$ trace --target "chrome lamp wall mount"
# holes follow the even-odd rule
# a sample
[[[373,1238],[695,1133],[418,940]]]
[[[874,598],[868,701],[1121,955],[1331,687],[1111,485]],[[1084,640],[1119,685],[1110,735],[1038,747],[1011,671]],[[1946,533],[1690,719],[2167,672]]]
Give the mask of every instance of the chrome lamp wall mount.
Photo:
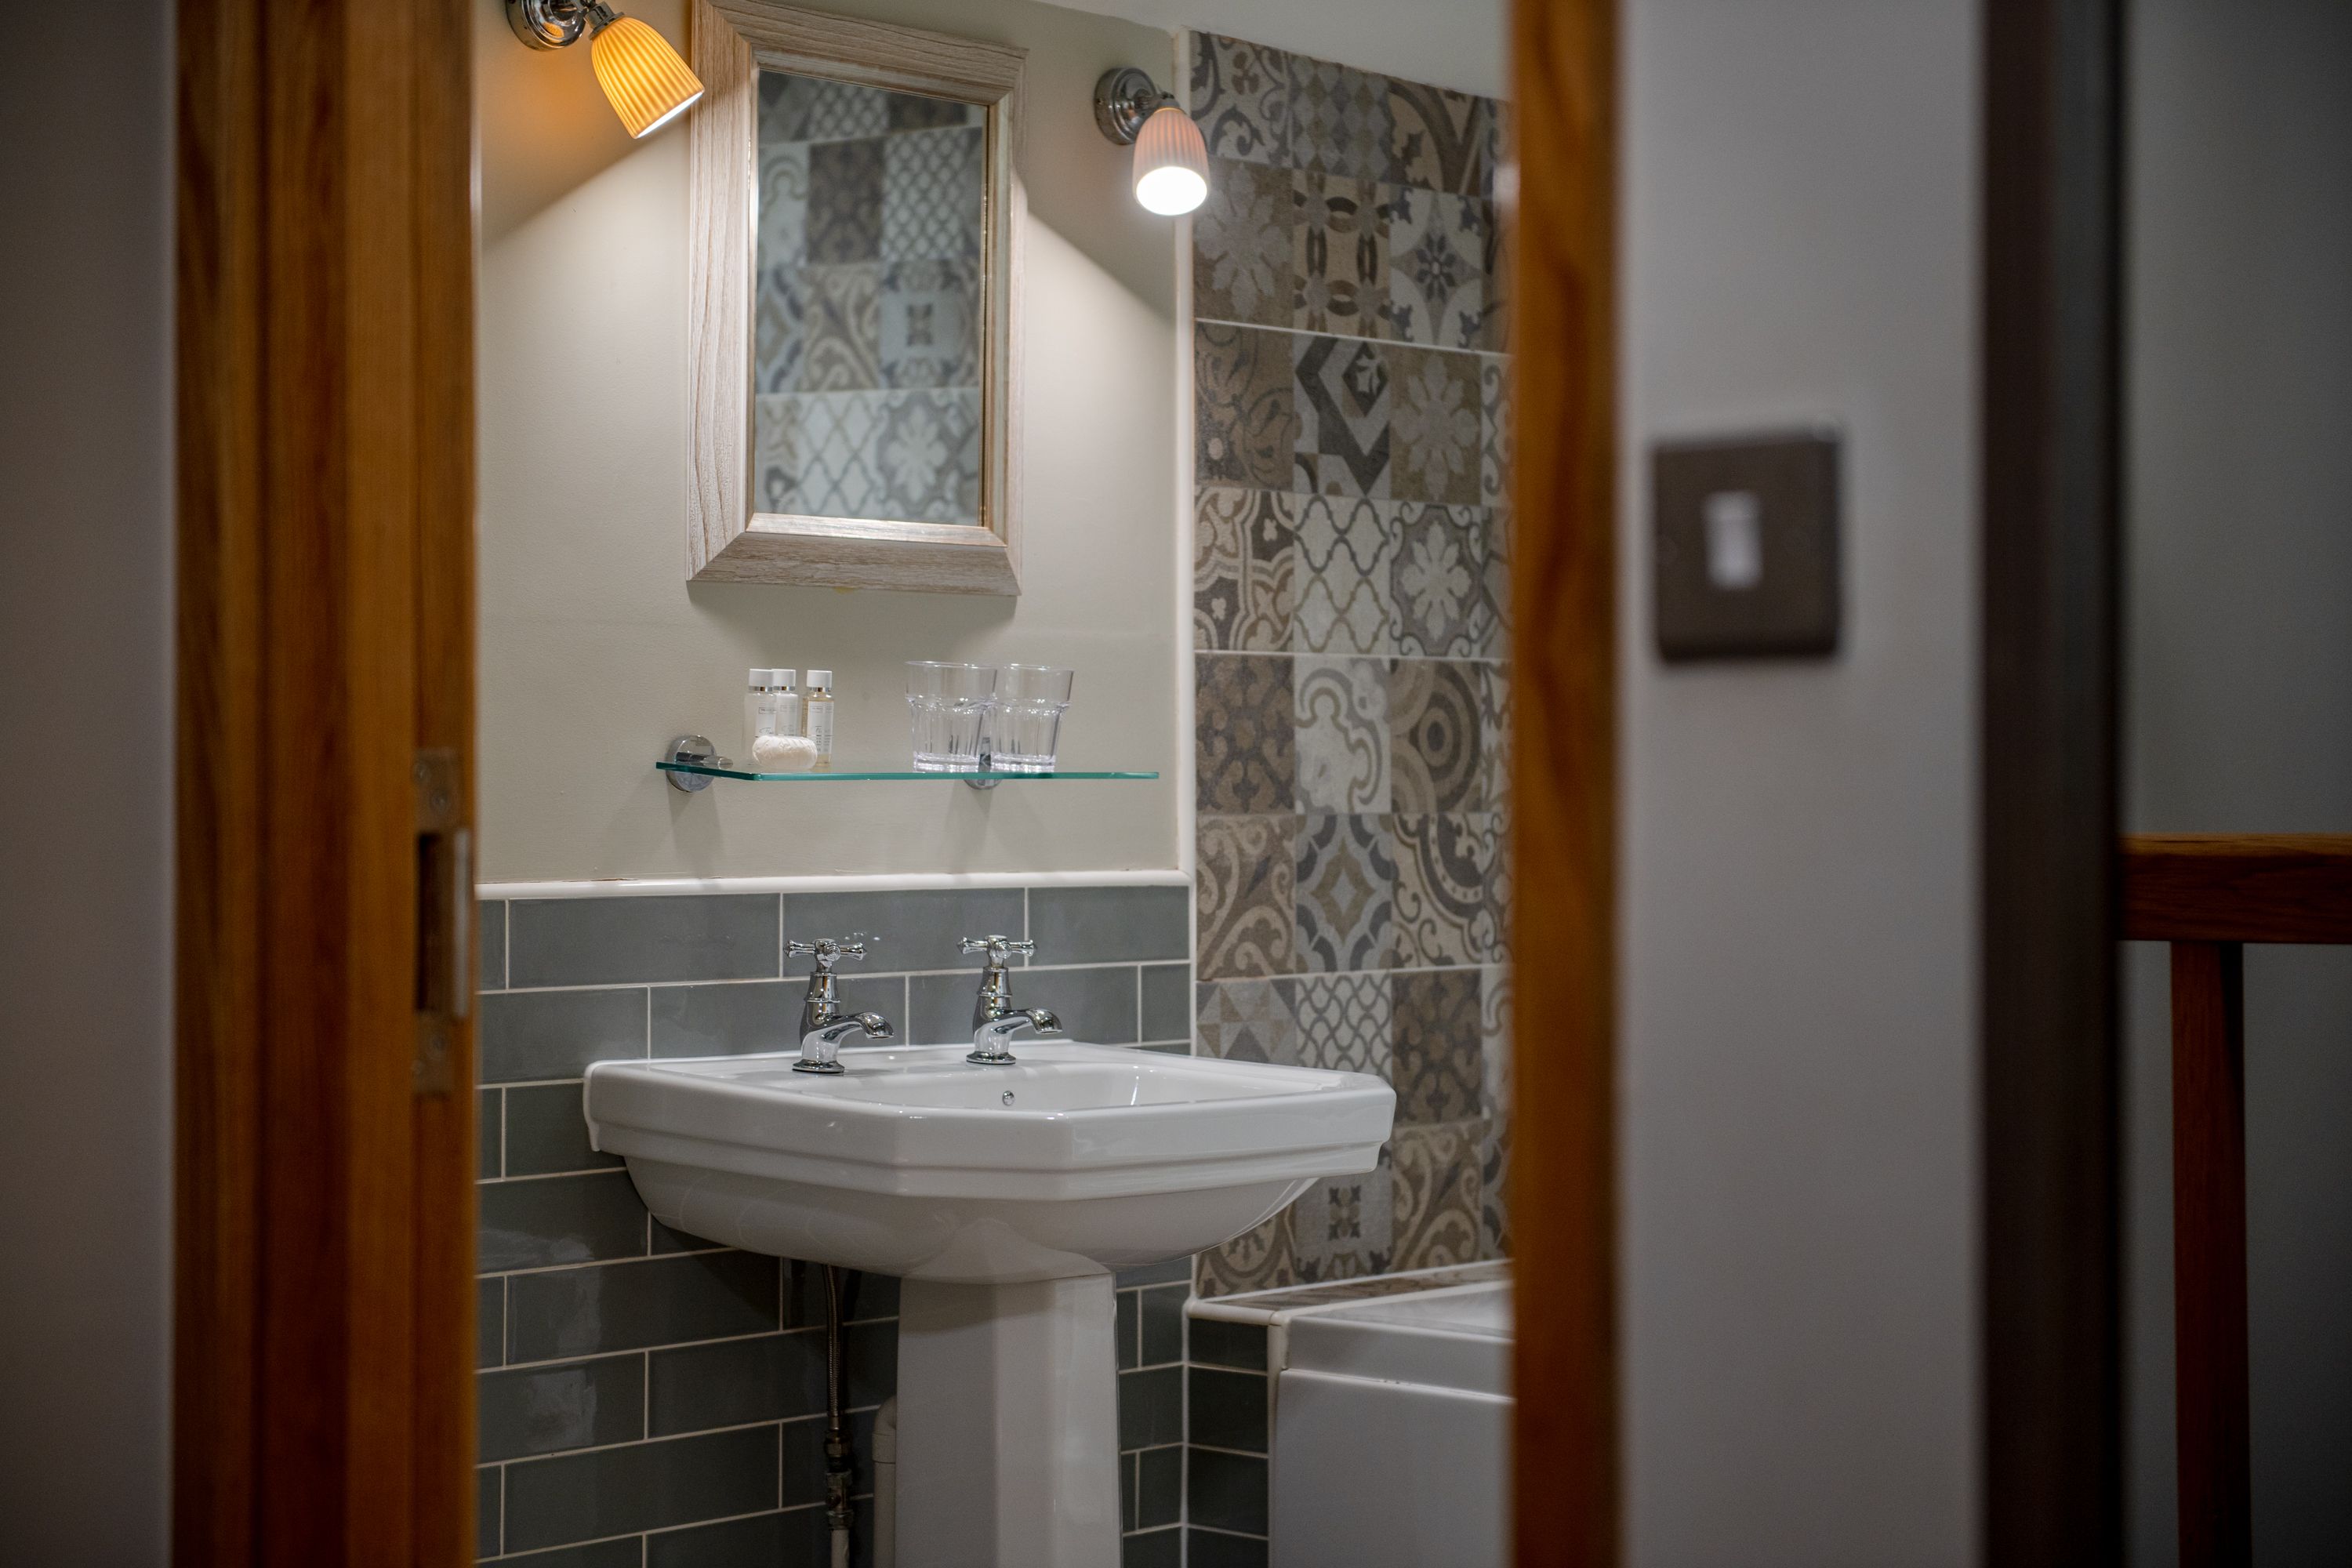
[[[1162,92],[1142,69],[1126,66],[1107,71],[1097,82],[1094,96],[1095,121],[1106,138],[1116,144],[1134,146],[1134,191],[1139,204],[1156,214],[1175,216],[1193,211],[1206,199],[1208,169],[1205,144],[1200,131],[1171,93]]]
[[[505,0],[509,27],[523,43],[541,51],[564,48],[587,36],[596,78],[632,139],[644,137],[681,114],[702,96],[705,87],[659,33],[645,23],[614,10],[602,0]]]

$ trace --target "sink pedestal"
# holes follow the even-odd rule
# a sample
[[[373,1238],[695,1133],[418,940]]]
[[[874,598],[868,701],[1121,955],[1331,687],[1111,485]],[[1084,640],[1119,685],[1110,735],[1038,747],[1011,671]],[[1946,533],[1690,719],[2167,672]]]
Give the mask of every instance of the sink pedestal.
[[[1119,1542],[1113,1279],[1106,1273],[1034,1283],[973,1286],[905,1279],[899,1298],[897,1561],[909,1568],[1117,1568]]]

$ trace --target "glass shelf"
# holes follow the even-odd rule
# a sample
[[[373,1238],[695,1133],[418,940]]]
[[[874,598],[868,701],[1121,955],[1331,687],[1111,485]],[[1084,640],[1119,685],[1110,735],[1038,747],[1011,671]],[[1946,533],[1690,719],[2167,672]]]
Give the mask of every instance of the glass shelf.
[[[667,773],[757,782],[795,783],[855,782],[955,782],[992,784],[1022,782],[1132,780],[1153,781],[1162,776],[1156,771],[1106,771],[1065,769],[1045,774],[992,771],[950,772],[918,772],[908,769],[836,768],[830,772],[761,772],[746,767],[662,759],[655,765]]]

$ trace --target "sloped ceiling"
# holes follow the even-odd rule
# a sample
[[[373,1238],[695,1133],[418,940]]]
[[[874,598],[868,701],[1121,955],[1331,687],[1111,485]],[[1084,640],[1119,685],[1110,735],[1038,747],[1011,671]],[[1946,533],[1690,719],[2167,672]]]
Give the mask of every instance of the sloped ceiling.
[[[1216,32],[1398,77],[1492,97],[1506,95],[1507,0],[1063,0],[1074,7],[1171,30],[1184,27]]]

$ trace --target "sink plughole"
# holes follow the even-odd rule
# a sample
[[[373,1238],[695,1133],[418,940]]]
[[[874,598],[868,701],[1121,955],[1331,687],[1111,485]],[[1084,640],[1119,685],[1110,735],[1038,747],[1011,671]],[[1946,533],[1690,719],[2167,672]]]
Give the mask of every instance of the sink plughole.
[[[600,1062],[588,1069],[584,1110],[596,1148],[623,1156],[648,1208],[672,1229],[752,1250],[945,1283],[997,1285],[1088,1276],[1185,1256],[1242,1234],[1280,1210],[1318,1177],[1371,1171],[1393,1118],[1394,1091],[1374,1076],[1076,1044],[1024,1042],[1015,1067],[973,1066],[963,1046],[848,1050],[838,1077],[793,1072],[790,1055]]]

